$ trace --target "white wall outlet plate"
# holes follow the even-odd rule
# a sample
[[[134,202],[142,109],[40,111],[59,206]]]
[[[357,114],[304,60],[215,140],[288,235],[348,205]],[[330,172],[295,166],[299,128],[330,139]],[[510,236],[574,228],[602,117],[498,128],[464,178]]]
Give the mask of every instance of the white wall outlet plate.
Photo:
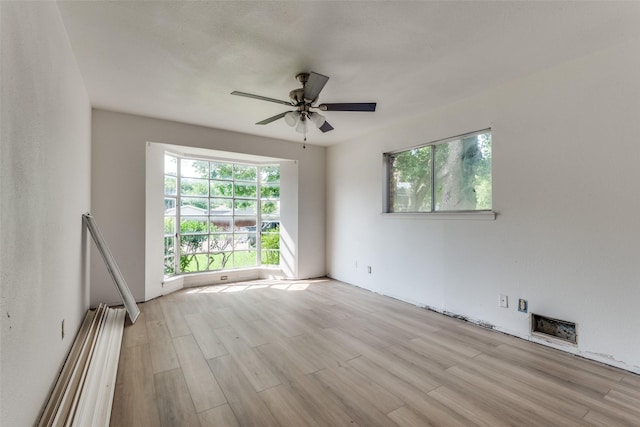
[[[499,297],[499,306],[504,308],[508,308],[508,296],[503,294],[500,294]]]

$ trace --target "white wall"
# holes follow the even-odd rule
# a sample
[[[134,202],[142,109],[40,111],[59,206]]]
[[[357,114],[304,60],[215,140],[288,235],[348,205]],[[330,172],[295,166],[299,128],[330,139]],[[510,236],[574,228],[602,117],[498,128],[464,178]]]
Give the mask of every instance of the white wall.
[[[86,253],[87,236],[82,232],[82,214],[90,210],[90,104],[55,3],[1,2],[1,56],[0,235],[0,319],[1,324],[0,347],[0,426],[32,426],[43,407],[89,304]],[[65,338],[61,338],[61,320],[65,320]]]
[[[322,277],[325,273],[324,203],[325,197],[325,148],[309,145],[304,150],[301,144],[281,141],[151,118],[94,109],[92,135],[92,212],[135,298],[140,301],[156,296],[157,283],[146,283],[150,280],[159,281],[145,272],[146,243],[145,238],[145,217],[147,142],[193,147],[294,160],[298,166],[298,187],[293,189],[297,194],[298,201],[296,250],[298,255],[297,278]],[[118,297],[102,261],[95,254],[91,264],[91,303],[118,301]],[[292,230],[291,234],[296,237],[296,230]]]
[[[529,316],[517,312],[517,298],[529,300],[529,311],[578,323],[578,347],[560,346],[566,350],[640,373],[640,313],[640,274],[638,268],[640,237],[638,214],[640,210],[640,41],[635,41],[603,51],[520,80],[361,139],[331,147],[327,154],[327,269],[332,277],[401,299],[489,323],[500,330],[529,339]],[[382,153],[489,127],[493,129],[493,199],[496,221],[462,220],[382,215]],[[506,293],[510,299],[510,308],[498,308],[498,293]],[[372,266],[372,275],[365,272],[368,265]]]

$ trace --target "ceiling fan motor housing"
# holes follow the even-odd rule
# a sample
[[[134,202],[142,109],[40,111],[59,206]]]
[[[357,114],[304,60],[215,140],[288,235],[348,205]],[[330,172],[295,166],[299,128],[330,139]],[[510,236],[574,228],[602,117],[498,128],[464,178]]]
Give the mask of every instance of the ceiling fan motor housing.
[[[291,91],[290,90],[289,96],[291,101],[293,105],[297,106],[305,103],[304,96],[304,88],[299,88]]]

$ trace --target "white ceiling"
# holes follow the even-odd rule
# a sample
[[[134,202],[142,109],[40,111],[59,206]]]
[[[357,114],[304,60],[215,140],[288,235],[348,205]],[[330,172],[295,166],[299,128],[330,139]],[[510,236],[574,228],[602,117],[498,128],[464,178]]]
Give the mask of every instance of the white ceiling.
[[[306,1],[264,2],[227,1],[179,2],[87,2],[63,1],[57,2],[91,100],[95,107],[299,142],[302,138],[281,119],[263,127],[253,123],[287,110],[287,106],[229,95],[234,89],[287,101],[289,91],[300,86],[293,76],[301,71],[314,71],[331,77],[320,96],[320,102],[378,102],[376,113],[330,112],[324,114],[336,130],[323,134],[315,128],[308,133],[308,143],[329,145],[366,134],[389,124],[459,100],[486,89],[632,38],[640,38],[640,2],[486,2],[482,1],[404,2]]]

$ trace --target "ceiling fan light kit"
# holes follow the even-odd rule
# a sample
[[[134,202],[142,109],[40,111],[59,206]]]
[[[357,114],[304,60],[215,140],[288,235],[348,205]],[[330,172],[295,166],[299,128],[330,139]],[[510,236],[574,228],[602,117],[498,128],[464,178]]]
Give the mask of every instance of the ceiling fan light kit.
[[[289,94],[290,102],[243,92],[234,91],[230,94],[296,107],[295,111],[284,112],[261,121],[255,124],[265,125],[284,117],[286,123],[300,133],[304,134],[305,141],[308,128],[308,121],[312,122],[318,129],[324,133],[334,129],[326,120],[325,116],[310,110],[315,109],[322,111],[340,111],[375,112],[376,103],[336,103],[316,104],[320,93],[329,79],[329,77],[314,72],[304,73],[296,74],[296,79],[302,84],[302,88],[293,89]]]

